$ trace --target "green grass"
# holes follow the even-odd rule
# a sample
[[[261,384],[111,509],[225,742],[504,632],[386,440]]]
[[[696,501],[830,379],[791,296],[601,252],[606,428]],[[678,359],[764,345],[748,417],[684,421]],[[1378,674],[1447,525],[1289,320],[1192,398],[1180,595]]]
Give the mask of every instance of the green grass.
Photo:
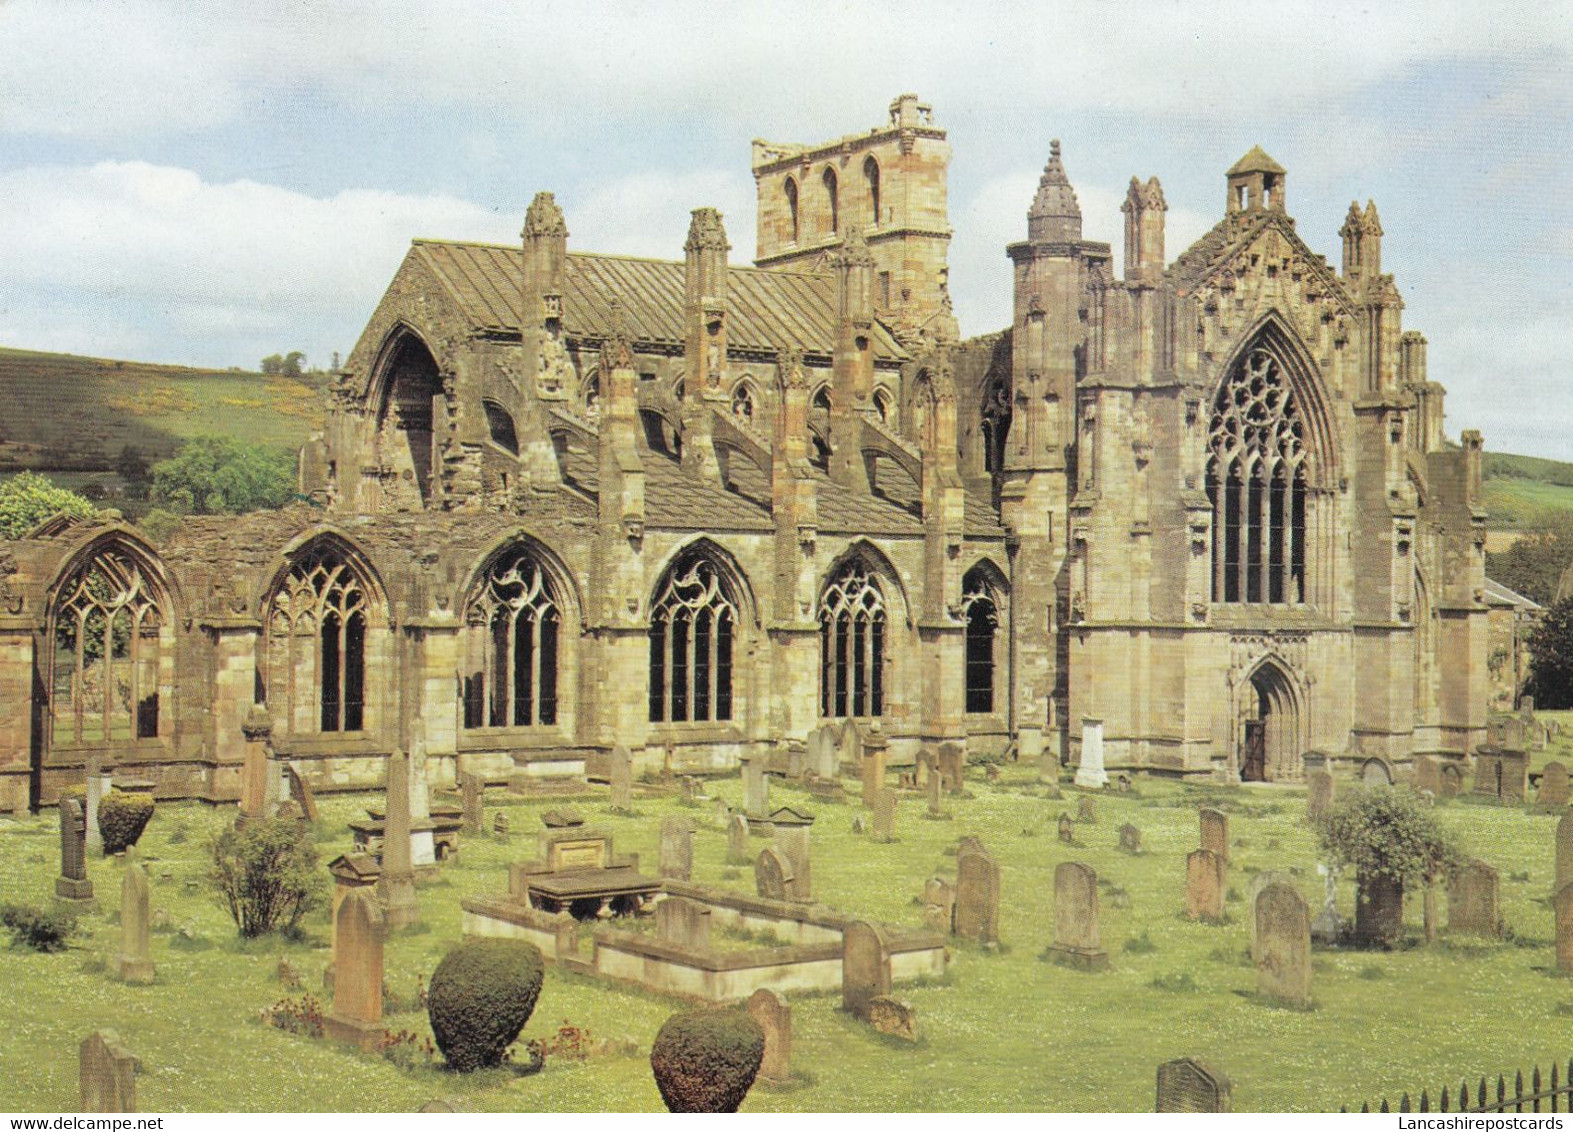
[[[1150,1110],[1156,1064],[1181,1055],[1203,1058],[1230,1075],[1238,1110],[1324,1110],[1539,1063],[1568,1056],[1564,983],[1551,978],[1552,818],[1492,807],[1445,805],[1440,815],[1470,849],[1502,871],[1502,912],[1521,942],[1460,940],[1388,953],[1317,951],[1311,1011],[1284,1010],[1255,999],[1245,913],[1218,927],[1183,918],[1184,854],[1198,843],[1196,805],[1204,800],[1231,810],[1232,884],[1243,889],[1252,869],[1297,870],[1306,899],[1321,902],[1312,834],[1302,823],[1304,792],[1290,787],[1232,791],[1144,781],[1141,795],[1100,798],[1100,824],[1077,829],[1082,848],[1019,833],[1053,819],[1067,803],[1042,798],[1021,768],[1007,767],[1003,784],[969,783],[975,798],[950,800],[954,822],[921,822],[921,799],[899,808],[896,842],[882,845],[849,833],[853,808],[808,803],[802,792],[778,786],[773,801],[805,806],[820,816],[813,833],[816,894],[834,908],[917,927],[924,878],[955,870],[947,852],[963,834],[982,837],[1002,866],[1001,950],[955,945],[949,977],[896,991],[916,1007],[925,1042],[898,1048],[839,1012],[838,994],[794,996],[794,1064],[813,1078],[793,1090],[754,1089],[745,1111]],[[161,806],[144,839],[157,907],[196,938],[155,932],[156,985],[138,989],[111,982],[100,966],[118,938],[106,915],[87,916],[79,948],[51,956],[0,947],[0,981],[12,999],[0,1045],[0,1109],[58,1111],[75,1107],[77,1042],[93,1028],[113,1027],[144,1062],[138,1100],[144,1111],[414,1110],[430,1098],[460,1094],[476,1110],[661,1110],[647,1062],[650,1040],[680,1002],[550,970],[526,1037],[546,1038],[566,1021],[606,1038],[631,1040],[639,1052],[578,1062],[552,1061],[533,1078],[496,1073],[463,1079],[435,1069],[401,1070],[382,1060],[259,1025],[256,1013],[285,994],[274,973],[285,955],[319,994],[328,922],[321,912],[307,920],[308,941],[238,943],[232,925],[201,883],[204,841],[234,813],[184,802]],[[466,839],[459,861],[420,891],[423,931],[396,935],[386,947],[389,984],[408,988],[459,938],[459,898],[505,890],[507,862],[532,855],[544,803],[508,806],[513,840]],[[1106,882],[1100,926],[1111,969],[1090,975],[1038,960],[1052,933],[1052,870],[1067,858],[1089,862]],[[53,814],[0,823],[0,887],[9,899],[47,899],[58,864]],[[663,816],[694,813],[671,799],[640,798],[641,819],[617,818],[595,803],[580,806],[651,870]],[[727,834],[702,820],[695,853],[695,880],[752,890],[748,869],[723,882]],[[350,847],[345,823],[370,797],[323,800],[323,860]],[[120,864],[96,859],[90,869],[106,912],[117,905]],[[1117,828],[1127,820],[1142,830],[1144,855],[1119,853]],[[389,1016],[391,1029],[427,1030],[421,1013]],[[738,804],[741,784],[732,778],[710,786]],[[1419,899],[1411,900],[1409,928],[1419,933]],[[1339,905],[1350,916],[1354,893],[1346,883]]]
[[[76,488],[90,480],[113,481],[114,460],[126,444],[139,447],[150,461],[168,457],[187,438],[200,435],[227,435],[276,447],[297,448],[323,420],[324,411],[318,387],[310,378],[288,379],[241,371],[210,370],[109,360],[0,348],[0,391],[6,399],[6,412],[0,426],[0,473],[29,469],[49,474]]]

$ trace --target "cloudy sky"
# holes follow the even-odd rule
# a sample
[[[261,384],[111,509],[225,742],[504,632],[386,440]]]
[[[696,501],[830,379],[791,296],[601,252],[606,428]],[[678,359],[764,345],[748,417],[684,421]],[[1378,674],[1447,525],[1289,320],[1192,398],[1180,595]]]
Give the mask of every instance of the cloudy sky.
[[[1161,177],[1169,204],[1170,258],[1222,214],[1224,169],[1255,143],[1288,168],[1288,204],[1305,239],[1337,263],[1339,225],[1351,199],[1375,198],[1385,227],[1384,262],[1406,297],[1405,325],[1429,336],[1431,377],[1450,387],[1448,432],[1480,427],[1490,447],[1573,460],[1573,0],[1515,4],[1190,2],[880,3],[474,3],[152,2],[0,0],[0,345],[189,364],[254,366],[262,355],[299,348],[318,364],[350,348],[412,236],[514,241],[533,192],[556,191],[577,248],[679,257],[690,208],[714,204],[726,214],[735,263],[752,256],[751,138],[813,142],[883,123],[890,99],[908,89],[931,101],[951,140],[952,293],[966,335],[998,329],[1009,321],[1008,243],[1025,234],[1024,215],[1051,138],[1060,137],[1091,237],[1120,242],[1119,202],[1131,174]]]

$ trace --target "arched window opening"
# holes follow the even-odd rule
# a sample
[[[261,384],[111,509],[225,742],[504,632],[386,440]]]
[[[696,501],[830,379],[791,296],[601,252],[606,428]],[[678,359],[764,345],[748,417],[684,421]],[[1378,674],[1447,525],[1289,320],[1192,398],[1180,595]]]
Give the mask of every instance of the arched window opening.
[[[868,156],[864,162],[863,171],[868,190],[870,209],[870,223],[877,226],[881,220],[880,181],[880,171],[878,163],[873,156]]]
[[[1206,488],[1213,507],[1213,601],[1227,603],[1300,603],[1306,599],[1306,565],[1307,453],[1304,418],[1280,362],[1269,350],[1258,347],[1242,358],[1218,392],[1210,427]]]
[[[733,392],[731,408],[733,416],[746,424],[752,424],[755,416],[755,398],[753,392],[747,383],[739,383]]]
[[[965,655],[965,710],[969,713],[990,713],[994,711],[995,697],[996,645],[1000,618],[1000,613],[996,598],[983,570],[975,567],[963,579],[963,609],[966,620]]]
[[[559,655],[562,615],[547,575],[533,551],[522,544],[503,552],[491,566],[465,610],[467,671],[464,680],[464,720],[466,728],[548,726],[557,723]]]
[[[831,453],[830,447],[821,436],[816,433],[810,435],[810,462],[823,469],[828,469]]]
[[[831,398],[828,386],[821,386],[813,395],[810,405],[810,409],[820,411],[828,414],[831,410]]]
[[[284,718],[294,731],[357,732],[365,729],[366,640],[370,607],[368,589],[344,552],[330,541],[318,541],[293,560],[268,604],[267,662],[269,695],[276,700],[274,716]]]
[[[592,375],[585,381],[582,394],[583,406],[582,410],[586,419],[592,423],[598,423],[600,411],[599,400],[599,384],[598,375]]]
[[[61,586],[53,610],[53,654],[51,671],[53,740],[56,744],[88,744],[157,737],[159,733],[161,666],[164,651],[163,628],[167,620],[153,583],[136,558],[123,547],[111,544],[94,551]]]
[[[918,444],[926,451],[932,447],[935,418],[935,393],[927,372],[920,374],[914,387],[911,405],[911,439]]]
[[[839,232],[839,210],[837,178],[833,168],[827,166],[823,174],[822,181],[825,193],[826,205],[826,215],[828,226],[828,232],[833,235]]]
[[[406,333],[391,356],[379,428],[386,461],[413,480],[423,506],[432,500],[434,472],[438,465],[435,449],[438,431],[435,422],[441,412],[442,381],[435,361],[426,346],[412,334]]]
[[[981,411],[982,420],[980,430],[982,441],[984,471],[992,473],[1003,471],[1005,447],[1012,419],[1011,395],[1008,385],[1003,379],[996,379],[987,389]]]
[[[873,399],[874,407],[880,421],[885,423],[889,422],[892,403],[890,394],[886,389],[880,388],[875,391]]]
[[[499,446],[513,455],[517,455],[519,450],[513,417],[500,404],[487,399],[483,404],[491,440]]]
[[[819,614],[822,651],[821,712],[827,718],[883,716],[887,619],[884,599],[878,580],[864,564],[853,560],[839,569],[822,595]]]
[[[649,717],[652,722],[689,722],[728,721],[734,717],[733,656],[739,616],[737,604],[729,594],[718,566],[701,551],[689,551],[678,558],[663,576],[651,608],[649,679]]]
[[[788,210],[791,242],[796,243],[799,239],[799,224],[798,189],[794,178],[788,177],[784,183],[784,193]]]

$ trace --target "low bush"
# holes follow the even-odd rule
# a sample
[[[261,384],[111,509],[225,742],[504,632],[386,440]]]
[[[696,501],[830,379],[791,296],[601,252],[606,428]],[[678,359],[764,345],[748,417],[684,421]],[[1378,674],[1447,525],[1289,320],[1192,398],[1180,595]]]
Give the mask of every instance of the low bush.
[[[544,961],[538,949],[525,941],[484,937],[466,941],[445,956],[433,972],[427,993],[427,1010],[435,1040],[451,1068],[462,1073],[502,1064],[506,1049],[518,1036],[534,1010],[543,983]]]
[[[42,907],[20,903],[5,905],[0,911],[0,922],[13,932],[13,946],[25,947],[42,952],[55,952],[65,950],[71,935],[75,932],[77,924],[74,915],[63,909],[55,907]]]
[[[752,1084],[763,1059],[765,1037],[762,1029],[745,1011],[735,1008],[710,1008],[677,1014],[668,1019],[656,1036],[651,1053],[651,1068],[664,1102],[671,1112],[736,1112]]]
[[[105,853],[110,855],[123,852],[137,843],[154,814],[155,806],[153,795],[145,793],[124,793],[112,791],[101,798],[98,807],[98,823]]]
[[[249,821],[239,828],[225,831],[212,844],[209,878],[218,890],[221,904],[230,912],[243,938],[256,938],[277,929],[295,931],[305,913],[322,901],[327,879],[319,874],[317,854],[307,829],[292,821],[274,818]]]

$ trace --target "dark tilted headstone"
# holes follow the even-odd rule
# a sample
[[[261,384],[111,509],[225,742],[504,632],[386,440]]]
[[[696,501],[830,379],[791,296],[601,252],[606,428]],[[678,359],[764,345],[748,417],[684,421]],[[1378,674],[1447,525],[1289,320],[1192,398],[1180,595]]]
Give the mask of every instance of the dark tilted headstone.
[[[1159,1066],[1157,1072],[1157,1095],[1155,1113],[1226,1113],[1232,1111],[1232,1088],[1229,1080],[1199,1061],[1187,1058],[1174,1060]]]

